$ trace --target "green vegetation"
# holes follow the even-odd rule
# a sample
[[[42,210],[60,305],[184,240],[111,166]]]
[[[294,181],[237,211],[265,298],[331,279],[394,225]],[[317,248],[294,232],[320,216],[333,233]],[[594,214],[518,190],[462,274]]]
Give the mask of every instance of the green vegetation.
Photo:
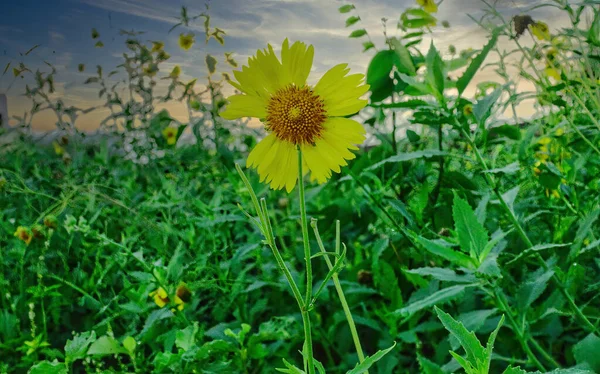
[[[114,72],[96,68],[86,83],[97,87],[110,113],[97,136],[81,133],[75,128],[78,116],[96,108],[69,107],[53,96],[55,68],[34,72],[18,61],[5,67],[3,76],[28,79],[27,94],[33,109],[12,129],[4,128],[0,159],[0,373],[58,373],[111,372],[146,373],[427,373],[600,373],[600,256],[600,14],[597,1],[551,0],[509,20],[484,1],[485,16],[474,20],[490,35],[482,49],[444,52],[422,42],[434,28],[450,26],[437,20],[435,2],[419,0],[418,5],[401,13],[397,26],[384,20],[386,44],[377,47],[361,24],[360,9],[351,3],[340,6],[350,37],[363,39],[364,53],[374,54],[365,76],[370,89],[368,106],[357,114],[373,141],[356,152],[357,158],[323,185],[306,180],[291,192],[270,190],[254,170],[241,168],[262,135],[239,121],[227,121],[218,115],[229,103],[221,91],[231,77],[218,71],[225,65],[241,69],[230,52],[219,58],[206,54],[206,90],[196,91],[196,80],[181,82],[181,68],[161,69],[170,56],[161,42],[144,42],[137,32],[121,31],[129,51]],[[201,42],[226,44],[226,31],[210,24],[210,11],[190,16],[184,7],[173,31],[202,21],[205,36],[182,31],[178,45],[186,51]],[[51,142],[41,140],[30,132],[31,118],[44,109],[57,115],[57,129]],[[572,24],[560,29],[535,18],[542,7],[559,9]],[[188,107],[189,121],[184,124],[154,106],[176,99]],[[496,71],[498,80],[475,83],[473,78],[483,69]],[[525,123],[518,111],[528,101],[537,114]],[[91,47],[103,48],[103,36],[93,29]],[[195,144],[184,144],[184,137],[199,139]],[[524,92],[518,83],[526,83],[534,89]]]

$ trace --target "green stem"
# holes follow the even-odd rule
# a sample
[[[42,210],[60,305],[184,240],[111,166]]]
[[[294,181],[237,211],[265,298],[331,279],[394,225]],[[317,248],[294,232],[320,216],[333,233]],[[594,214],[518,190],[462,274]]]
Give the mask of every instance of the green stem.
[[[333,281],[345,314],[351,333],[357,353],[358,359],[361,364],[365,358],[355,324],[341,285],[337,273],[335,273],[331,276]],[[313,229],[321,252],[326,253],[323,243],[318,230],[316,220],[314,220],[310,223]],[[336,253],[339,253],[340,233],[340,223],[339,219],[336,223]],[[323,256],[330,271],[334,268],[328,256]],[[364,372],[368,374],[368,370]]]
[[[494,192],[498,199],[501,205],[508,215],[509,219],[528,248],[529,249],[534,246],[522,227],[514,213],[503,198],[497,186],[493,177],[488,173],[484,173],[484,177],[487,183]],[[564,284],[555,273],[552,277],[553,282],[559,289],[577,318],[586,330],[590,332],[596,332],[596,328],[587,318],[576,304],[566,288]],[[463,134],[471,146],[481,166],[484,170],[488,169],[485,160],[470,135],[456,122],[457,127],[460,128]],[[542,268],[547,271],[550,269],[539,253],[535,252],[534,256]]]
[[[301,217],[301,221],[305,260],[306,266],[306,295],[304,305],[305,306],[302,310],[302,317],[304,322],[305,336],[305,357],[307,361],[309,374],[314,374],[314,369],[313,354],[312,341],[309,312],[307,308],[311,301],[312,295],[312,269],[310,245],[308,235],[308,225],[306,211],[304,184],[302,166],[303,168],[302,152],[300,148],[298,148],[298,174],[299,194]]]
[[[500,305],[500,306],[506,314],[510,323],[512,326],[517,338],[519,341],[529,360],[542,372],[546,372],[546,370],[542,364],[531,350],[526,339],[522,330],[519,326],[517,322],[513,317],[502,292],[498,290],[494,291],[494,296],[496,300]]]

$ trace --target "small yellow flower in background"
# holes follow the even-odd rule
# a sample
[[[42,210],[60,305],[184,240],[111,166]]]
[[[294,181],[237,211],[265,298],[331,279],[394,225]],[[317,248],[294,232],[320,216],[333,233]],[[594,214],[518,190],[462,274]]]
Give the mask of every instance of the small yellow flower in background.
[[[164,43],[159,41],[153,41],[152,44],[153,45],[152,48],[151,52],[158,52],[164,49]]]
[[[192,47],[195,41],[195,35],[192,33],[185,34],[181,33],[179,37],[178,43],[181,48],[187,51],[188,50]]]
[[[169,59],[171,57],[168,53],[163,50],[160,50],[157,55],[157,59],[161,61],[165,61]]]
[[[537,21],[539,22],[537,22],[531,25],[530,24],[530,28],[535,37],[542,41],[547,40],[545,41],[550,41],[551,37],[548,25],[546,23]]]
[[[43,221],[44,226],[50,229],[55,229],[58,227],[58,223],[57,218],[53,215],[49,215],[45,217]]]
[[[60,156],[62,156],[65,152],[64,148],[56,141],[53,142],[53,147],[56,154]]]
[[[170,74],[170,77],[173,78],[178,78],[180,76],[181,70],[180,66],[178,65],[176,65],[172,70]]]
[[[564,128],[560,127],[562,128],[558,128],[555,132],[555,136],[559,137],[564,135],[565,132]]]
[[[547,145],[551,143],[552,141],[553,140],[549,137],[545,136],[545,137],[540,138],[537,143],[541,145]]]
[[[176,144],[177,140],[177,137],[178,129],[177,129],[173,127],[166,127],[162,132],[163,135],[166,140],[168,145],[172,145]]]
[[[150,297],[153,297],[155,304],[161,308],[162,308],[169,303],[169,298],[167,292],[161,287],[158,288],[158,289],[154,291],[149,294]]]
[[[558,54],[558,50],[555,48],[551,48],[546,52],[546,56],[550,63],[555,61]]]
[[[431,13],[435,13],[438,11],[438,7],[434,0],[417,0],[417,4],[421,6],[426,12]]]
[[[546,197],[553,199],[557,199],[560,198],[560,193],[557,191],[559,190],[553,190],[545,189]]]
[[[143,69],[144,73],[151,77],[155,76],[159,70],[157,65],[155,64],[150,64]]]
[[[257,169],[262,181],[266,181],[274,189],[286,188],[289,193],[296,186],[298,171],[297,147],[302,151],[303,170],[310,173],[311,179],[323,184],[331,177],[332,171],[338,173],[355,155],[349,150],[358,150],[357,144],[361,144],[365,138],[365,130],[358,122],[344,117],[358,113],[368,102],[359,98],[368,91],[369,86],[363,84],[364,74],[349,75],[347,64],[340,64],[328,70],[314,87],[305,84],[313,62],[314,48],[298,41],[290,46],[287,38],[282,45],[280,61],[270,44],[267,49],[257,51],[257,55],[249,58],[247,66],[243,66],[241,71],[233,71],[237,82],[229,82],[242,93],[228,98],[229,103],[221,117],[231,120],[246,117],[259,118],[265,125],[268,135],[251,152],[247,160],[247,167],[253,167]]]
[[[463,107],[463,114],[466,116],[471,116],[473,113],[473,106],[470,104],[468,104]]]
[[[556,68],[549,64],[547,64],[544,71],[547,76],[553,78],[557,81],[559,81],[561,80],[561,76],[560,72]]]
[[[26,246],[30,244],[33,238],[33,234],[31,230],[27,227],[21,226],[19,226],[16,231],[15,230],[14,236],[26,243]]]

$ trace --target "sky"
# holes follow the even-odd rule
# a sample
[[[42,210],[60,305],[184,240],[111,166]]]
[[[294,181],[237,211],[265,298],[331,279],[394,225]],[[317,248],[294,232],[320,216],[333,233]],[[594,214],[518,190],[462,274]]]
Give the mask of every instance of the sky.
[[[335,0],[213,0],[209,2],[212,25],[225,30],[225,47],[212,40],[206,45],[199,34],[193,49],[182,51],[177,45],[178,33],[191,31],[202,34],[202,21],[169,33],[169,29],[176,23],[182,5],[188,7],[189,14],[197,14],[206,9],[202,0],[165,1],[161,0],[20,0],[4,5],[0,17],[0,66],[2,70],[8,62],[23,62],[31,69],[49,70],[44,61],[51,62],[57,69],[54,99],[60,98],[65,104],[85,108],[102,104],[98,97],[99,86],[83,84],[94,73],[96,65],[101,65],[105,71],[111,71],[123,61],[124,43],[125,37],[119,35],[119,29],[143,31],[142,40],[160,40],[165,42],[165,49],[172,57],[163,66],[167,75],[173,66],[181,65],[183,82],[197,77],[199,89],[206,80],[205,54],[210,53],[220,58],[218,71],[231,71],[222,61],[223,52],[234,52],[234,58],[242,64],[260,48],[270,43],[277,48],[285,37],[293,41],[299,40],[315,45],[315,59],[309,83],[314,83],[328,68],[347,61],[353,72],[365,73],[374,51],[362,52],[362,39],[347,38],[353,27],[344,28],[348,14],[341,14],[336,10],[346,2]],[[439,27],[434,29],[432,38],[438,50],[446,54],[451,43],[459,50],[469,48],[481,48],[486,42],[486,33],[470,19],[469,15],[479,19],[485,6],[481,0],[444,0],[440,5],[437,17],[450,23],[450,29]],[[402,11],[415,5],[413,0],[355,0],[356,12],[361,18],[360,26],[368,30],[376,45],[383,46],[382,17],[389,18],[388,35],[395,36],[397,21]],[[15,79],[10,71],[0,80],[0,93],[7,93],[10,116],[22,116],[32,105],[23,95],[26,83],[32,84],[31,78]],[[498,9],[508,17],[524,12],[531,7],[550,0],[496,0]],[[103,107],[80,117],[75,125],[82,130],[94,130],[109,111]],[[566,19],[547,6],[531,13],[535,19],[548,19],[552,29],[566,23]],[[50,110],[34,116],[33,129],[42,131],[55,129],[56,118]],[[177,119],[185,120],[185,108],[180,103],[170,103],[164,107]],[[104,48],[96,48],[91,37],[91,28],[97,28]],[[493,71],[477,75],[477,81],[494,79]],[[519,114],[525,117],[531,115],[533,107],[525,105]],[[27,56],[19,55],[36,45],[40,45]],[[85,64],[86,70],[79,73],[77,68],[80,63]],[[501,48],[510,48],[509,41],[501,41]],[[467,93],[474,91],[472,84]],[[532,89],[524,84],[522,89]]]

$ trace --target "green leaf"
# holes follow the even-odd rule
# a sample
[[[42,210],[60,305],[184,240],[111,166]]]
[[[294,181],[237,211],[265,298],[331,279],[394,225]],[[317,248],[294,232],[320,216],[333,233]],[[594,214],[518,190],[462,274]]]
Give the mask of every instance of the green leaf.
[[[384,350],[377,351],[374,355],[365,358],[365,360],[354,368],[345,374],[362,374],[367,372],[369,368],[370,368],[378,361],[393,349],[396,345],[395,341],[391,347]]]
[[[384,50],[378,52],[372,59],[367,69],[366,79],[366,83],[370,85],[371,87],[379,85],[385,80],[390,78],[390,74],[393,67],[394,61],[394,52],[389,50]]]
[[[394,58],[394,64],[399,72],[407,75],[412,76],[416,75],[416,69],[414,65],[413,59],[407,47],[402,44],[399,40],[395,38],[391,38],[390,43],[395,53]]]
[[[68,372],[66,365],[62,363],[55,360],[54,362],[44,361],[38,363],[31,367],[27,374],[67,374]]]
[[[206,65],[210,74],[211,74],[215,73],[216,69],[217,61],[214,57],[209,54],[207,54],[205,58]]]
[[[102,336],[95,341],[89,348],[86,355],[112,355],[122,353],[127,353],[125,349],[121,347],[121,346],[117,340],[109,336]]]
[[[393,103],[387,104],[371,104],[370,106],[378,108],[393,109],[414,109],[425,106],[429,106],[430,104],[424,100],[416,99],[411,99],[413,100],[408,100],[400,102]]]
[[[478,124],[483,125],[487,119],[491,114],[491,110],[495,103],[496,104],[501,95],[503,91],[504,87],[499,87],[494,91],[490,94],[479,100],[473,107],[473,114]]]
[[[284,364],[286,367],[286,369],[276,368],[276,370],[283,373],[292,374],[305,374],[305,372],[287,361],[288,360],[283,359]]]
[[[356,23],[360,20],[360,17],[358,16],[351,16],[347,19],[346,20],[346,27],[348,27]]]
[[[132,337],[131,336],[127,336],[123,341],[122,343],[123,347],[127,350],[130,355],[133,355],[135,351],[137,344],[136,340]]]
[[[358,38],[363,36],[367,34],[367,30],[365,29],[357,29],[359,30],[355,30],[348,36],[351,38]]]
[[[338,8],[339,13],[347,13],[356,8],[355,7],[353,4],[347,4],[342,6]]]
[[[492,35],[488,43],[484,47],[477,57],[474,58],[469,66],[463,75],[458,79],[457,84],[457,88],[460,96],[464,91],[475,75],[480,68],[491,49],[494,47],[497,41],[500,29],[496,28],[492,33]]]
[[[519,367],[514,367],[510,366],[502,373],[505,374],[527,374],[527,372]]]
[[[435,310],[440,320],[444,326],[452,335],[456,337],[466,353],[468,362],[472,364],[474,368],[477,367],[479,362],[484,362],[486,357],[486,353],[483,347],[473,332],[468,331],[463,325],[463,324],[453,319],[450,315],[435,307]]]
[[[479,258],[481,254],[484,250],[488,241],[488,234],[484,227],[478,220],[473,210],[467,202],[455,194],[453,206],[453,216],[460,246],[463,251],[470,254],[472,258]]]
[[[600,372],[600,338],[593,334],[590,334],[576,344],[573,349],[573,354],[577,363],[580,364],[586,363],[596,372]]]
[[[417,359],[419,363],[421,371],[421,373],[426,374],[445,374],[445,370],[444,372],[441,367],[435,363],[420,355],[417,355]]]
[[[477,278],[469,274],[465,275],[459,275],[454,271],[450,269],[446,268],[424,267],[420,268],[408,270],[404,270],[404,272],[412,274],[416,274],[422,276],[430,276],[434,279],[442,281],[462,283],[472,283],[477,281]]]
[[[430,149],[426,150],[399,154],[388,158],[381,161],[365,169],[365,171],[375,169],[387,163],[392,163],[403,162],[421,158],[428,158],[432,157],[450,155],[447,152],[434,149]]]
[[[440,304],[446,303],[455,299],[462,295],[464,290],[469,286],[465,285],[456,285],[438,291],[420,300],[418,300],[404,307],[393,312],[396,315],[407,317],[423,309]]]
[[[419,236],[414,238],[414,240],[428,251],[433,254],[441,257],[457,265],[468,268],[475,268],[474,260],[470,257],[462,253],[451,248],[425,238]]]
[[[421,137],[415,131],[408,129],[406,131],[406,135],[410,142],[412,143],[416,143],[420,141]]]
[[[443,70],[444,64],[439,54],[432,41],[426,58],[427,73],[426,77],[428,82],[433,89],[438,93],[438,97],[442,98],[445,86],[445,73]]]
[[[375,47],[374,43],[370,41],[365,41],[367,42],[363,42],[363,52],[365,52]]]
[[[485,170],[484,172],[489,173],[498,174],[496,173],[513,174],[517,173],[520,169],[520,165],[518,161],[515,162],[507,165],[501,168],[497,168]]]
[[[489,373],[491,363],[494,344],[497,337],[498,333],[504,322],[504,316],[503,314],[496,328],[490,335],[488,339],[488,341],[486,345],[486,360],[482,372],[487,373]]]
[[[192,324],[185,328],[176,332],[176,336],[175,343],[176,347],[184,351],[189,351],[193,346],[194,348],[196,339],[195,338],[197,331],[198,333],[198,328],[197,324]]]
[[[554,270],[549,270],[541,274],[535,273],[530,277],[530,279],[522,284],[517,292],[516,300],[518,309],[519,307],[521,311],[526,311],[529,306],[543,293],[547,286],[548,281],[551,279],[554,274]]]
[[[67,363],[71,363],[77,360],[85,357],[88,348],[96,339],[96,334],[93,330],[79,334],[75,335],[72,340],[67,340],[65,347],[65,360]]]

